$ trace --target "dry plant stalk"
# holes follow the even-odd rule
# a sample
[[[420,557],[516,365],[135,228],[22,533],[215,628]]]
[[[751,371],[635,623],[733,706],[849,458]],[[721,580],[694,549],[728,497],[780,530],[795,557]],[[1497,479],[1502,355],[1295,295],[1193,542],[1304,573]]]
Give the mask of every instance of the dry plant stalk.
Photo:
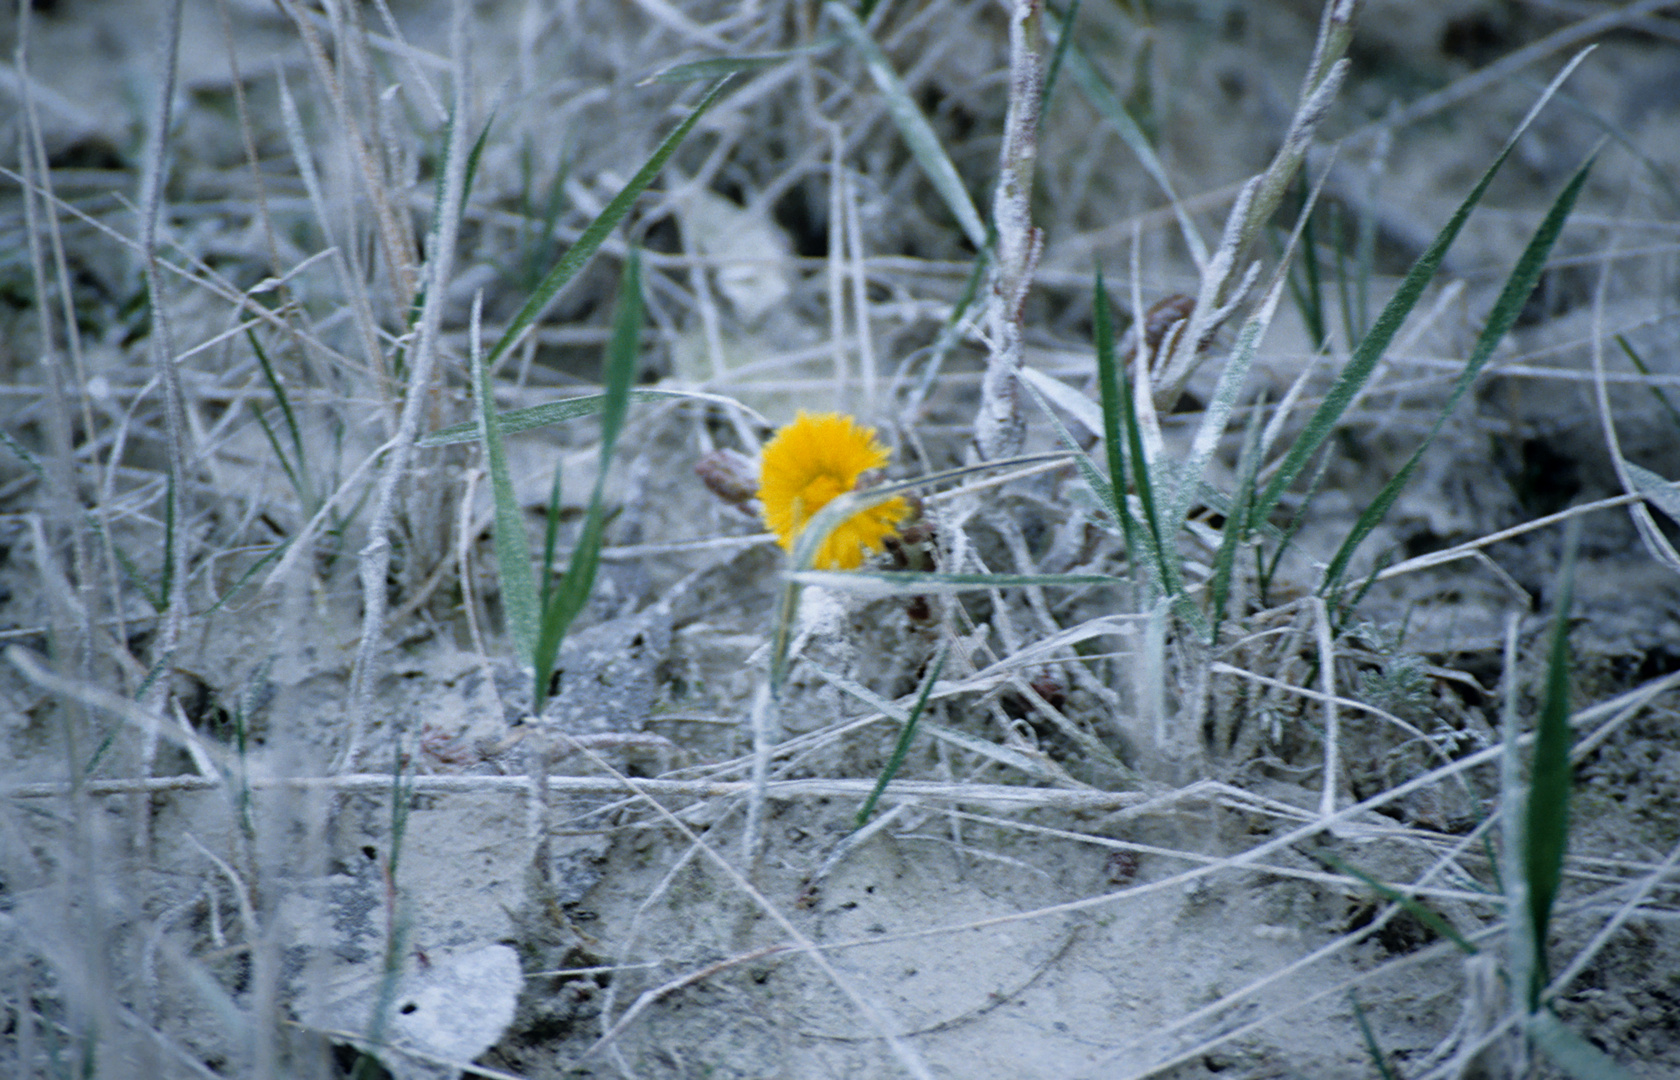
[[[996,263],[989,290],[988,316],[992,332],[991,353],[981,387],[982,400],[975,424],[975,444],[980,460],[995,460],[1020,454],[1025,442],[1025,421],[1020,408],[1018,376],[1024,353],[1024,302],[1043,243],[1042,231],[1032,225],[1030,204],[1038,147],[1038,128],[1045,72],[1045,37],[1042,0],[1016,0],[1010,19],[1010,89],[993,212],[996,231]]]
[[[1345,79],[1350,65],[1344,55],[1353,37],[1354,22],[1362,0],[1329,0],[1324,10],[1315,47],[1295,113],[1281,145],[1265,172],[1248,181],[1237,196],[1218,247],[1202,271],[1200,290],[1186,326],[1175,334],[1173,348],[1163,360],[1152,386],[1156,411],[1169,412],[1202,361],[1203,353],[1222,324],[1235,313],[1258,274],[1258,265],[1242,267],[1249,251],[1289,189],[1321,124]]]
[[[167,493],[169,518],[179,524],[185,521],[184,489],[188,466],[186,405],[175,358],[157,251],[164,182],[163,177],[177,75],[182,12],[179,0],[169,8],[161,49],[162,87],[142,185],[142,253],[148,293],[151,299],[154,328],[151,339],[153,365],[163,391],[170,472],[175,477]],[[189,566],[183,534],[179,533],[165,556],[169,563],[166,609],[160,632],[159,656],[170,657],[175,651],[186,616],[185,589]]]
[[[363,617],[350,694],[351,729],[340,759],[341,767],[352,768],[361,748],[372,703],[388,608],[386,581],[392,558],[390,535],[397,522],[397,501],[408,476],[414,447],[427,406],[442,333],[442,311],[453,272],[461,205],[465,196],[466,138],[470,71],[466,59],[463,6],[457,4],[452,34],[457,58],[453,121],[449,127],[448,158],[426,278],[426,299],[420,315],[412,361],[397,430],[378,484],[374,516],[369,529],[369,539],[360,554],[360,577],[363,594]]]

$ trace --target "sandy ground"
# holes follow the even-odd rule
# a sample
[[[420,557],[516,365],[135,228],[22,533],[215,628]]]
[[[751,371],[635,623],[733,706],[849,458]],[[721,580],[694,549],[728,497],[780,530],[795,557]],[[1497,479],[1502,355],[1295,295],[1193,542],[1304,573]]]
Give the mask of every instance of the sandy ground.
[[[161,236],[168,320],[154,319],[136,246],[166,4],[59,0],[5,15],[0,117],[0,305],[5,433],[21,450],[0,457],[0,789],[0,1056],[17,1076],[339,1076],[374,1042],[394,1077],[1124,1077],[1565,1076],[1502,1027],[1513,1001],[1499,847],[1501,717],[1536,715],[1565,531],[1544,525],[1431,567],[1425,557],[1627,491],[1621,460],[1680,477],[1674,244],[1680,208],[1680,23],[1656,14],[1576,33],[1619,4],[1368,3],[1361,14],[1349,80],[1309,161],[1327,274],[1369,237],[1371,314],[1441,227],[1565,58],[1598,44],[1517,149],[1341,431],[1269,586],[1249,580],[1219,646],[1138,613],[1118,537],[1072,469],[929,504],[942,567],[1117,574],[1114,586],[875,597],[808,589],[770,766],[761,851],[744,852],[753,729],[785,559],[751,514],[714,496],[693,467],[718,447],[749,454],[798,408],[855,411],[895,447],[894,476],[928,474],[964,459],[987,346],[969,331],[921,397],[915,379],[970,271],[974,250],[911,158],[862,66],[811,3],[481,2],[455,37],[448,3],[407,0],[297,19],[253,0],[186,3]],[[469,319],[505,326],[546,269],[698,97],[694,85],[642,83],[674,62],[820,46],[742,77],[622,228],[649,250],[642,383],[724,394],[747,410],[676,401],[635,406],[606,488],[613,516],[596,592],[560,656],[559,694],[537,720],[502,624],[485,468],[475,448],[419,449],[403,486],[384,626],[366,698],[352,690],[367,594],[357,572],[406,357],[402,244],[423,258],[455,58],[470,60],[469,137],[489,126],[461,227],[425,430],[468,419]],[[1680,579],[1660,555],[1675,523],[1619,504],[1584,514],[1572,626],[1577,755],[1568,866],[1550,946],[1559,1018],[1637,1078],[1680,1074],[1680,747],[1675,741]],[[1213,244],[1238,183],[1267,164],[1290,118],[1319,17],[1311,4],[1086,4],[1076,39],[1143,128],[1205,241]],[[1196,289],[1197,269],[1161,193],[1064,70],[1046,117],[1034,214],[1047,239],[1028,306],[1028,363],[1093,399],[1091,267],[1102,262],[1119,312]],[[873,28],[981,208],[989,205],[1007,92],[1003,9],[983,2],[885,3]],[[1596,147],[1601,158],[1533,300],[1354,567],[1397,566],[1337,629],[1328,683],[1340,700],[1330,761],[1316,572],[1433,423],[1509,269],[1557,192]],[[614,239],[499,370],[504,409],[569,396],[597,377],[624,243]],[[599,428],[585,420],[509,437],[510,465],[535,543],[557,464],[569,547],[595,479]],[[1348,352],[1339,297],[1325,356],[1287,299],[1264,342],[1245,401],[1316,400]],[[183,390],[190,470],[180,522],[166,521],[168,438],[152,350],[166,331]],[[862,834],[854,820],[937,654],[949,657],[897,783]],[[163,550],[185,543],[188,615],[161,679]],[[1183,455],[1219,366],[1209,362],[1163,427],[1164,447]],[[50,168],[56,233],[18,185],[33,140],[28,103]],[[1222,514],[1206,513],[1184,538],[1187,566],[1207,565]],[[1240,423],[1215,458],[1215,484],[1233,489]],[[303,558],[261,561],[322,515]],[[267,347],[294,412],[288,421],[251,342]],[[1056,449],[1055,427],[1032,412],[1030,449]]]

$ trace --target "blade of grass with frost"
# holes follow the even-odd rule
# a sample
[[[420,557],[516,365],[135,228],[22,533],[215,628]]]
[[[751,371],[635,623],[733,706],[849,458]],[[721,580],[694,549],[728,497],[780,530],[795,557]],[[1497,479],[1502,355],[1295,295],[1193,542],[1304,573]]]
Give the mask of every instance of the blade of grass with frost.
[[[1633,1074],[1561,1021],[1548,1008],[1529,1017],[1524,1028],[1535,1048],[1573,1080],[1635,1080]]]
[[[1125,364],[1116,354],[1100,267],[1094,280],[1097,303],[1094,327],[1105,438],[1116,504],[1122,496],[1129,463],[1132,483],[1136,486],[1144,517],[1139,536],[1153,552],[1153,565],[1161,591],[1177,600],[1184,596],[1175,561],[1165,548],[1159,515],[1156,510],[1151,472],[1145,456],[1132,393]]]
[[[142,595],[154,612],[160,614],[164,611],[165,603],[162,597],[153,590],[145,573],[123,546],[113,541],[112,551],[125,577]]]
[[[915,159],[975,249],[985,250],[988,231],[942,144],[888,58],[854,13],[844,4],[831,0],[824,7],[824,12],[838,24],[842,34],[858,53],[882,97],[895,126]]]
[[[1588,53],[1579,52],[1552,81],[1468,195],[1409,271],[1369,332],[1356,347],[1345,366],[1255,504],[1251,524],[1268,517],[1309,460],[1337,426],[1342,415],[1372,375],[1377,364],[1432,279],[1467,220],[1534,117]]]
[[[1374,274],[1376,241],[1378,228],[1377,215],[1369,213],[1360,214],[1355,251],[1355,268],[1354,321],[1348,324],[1349,342],[1362,339],[1369,330],[1370,312],[1370,285]]]
[[[1290,267],[1289,290],[1311,339],[1315,353],[1324,348],[1327,332],[1321,275],[1312,214],[1307,212],[1304,193],[1297,208],[1300,219],[1300,259]],[[1283,261],[1281,247],[1274,243],[1274,253]],[[1300,270],[1298,280],[1296,266]]]
[[[986,244],[976,256],[963,289],[934,342],[929,348],[930,356],[911,394],[906,397],[905,415],[911,414],[931,393],[942,369],[944,361],[950,352],[962,339],[960,328],[978,296],[990,264],[989,254],[995,243],[996,231],[995,226],[988,230]],[[910,363],[907,358],[895,380],[903,379]]]
[[[1680,525],[1680,487],[1656,473],[1632,462],[1625,462],[1629,477],[1649,503],[1675,522]]]
[[[1139,469],[1140,502],[1145,512],[1145,524],[1137,523],[1123,489],[1102,474],[1082,450],[1046,400],[1043,388],[1056,385],[1053,380],[1027,369],[1020,380],[1056,428],[1070,455],[1105,510],[1118,521],[1127,549],[1128,564],[1135,581],[1152,595],[1166,595],[1176,613],[1205,639],[1211,634],[1204,614],[1196,608],[1182,584],[1175,562],[1163,553],[1152,496],[1153,484],[1147,468]],[[1136,466],[1144,460],[1134,414],[1126,410],[1133,445],[1129,458],[1118,435],[1120,410],[1111,408],[1113,395],[1123,391],[1113,385],[1117,369],[1124,380],[1123,368],[1114,362],[1113,331],[1106,312],[1100,272],[1097,276],[1096,336],[1098,359],[1105,396],[1101,419],[1094,422],[1104,430],[1110,470],[1120,469],[1120,484],[1124,484],[1128,459]],[[1124,389],[1126,407],[1132,406],[1128,387]],[[1086,409],[1073,405],[1082,414]]]
[[[1313,857],[1335,872],[1356,878],[1374,891],[1385,901],[1399,906],[1434,931],[1437,935],[1450,941],[1466,955],[1475,955],[1480,951],[1443,916],[1417,899],[1349,864],[1328,849],[1309,852]]]
[[[1643,377],[1653,379],[1653,373],[1641,356],[1633,347],[1622,333],[1614,334],[1614,339],[1624,354]],[[1680,428],[1680,413],[1659,385],[1652,381],[1647,387],[1651,394],[1668,415],[1675,427]]]
[[[278,437],[255,401],[247,401],[251,414],[260,427],[269,443],[278,463],[300,501],[300,505],[309,508],[309,498],[302,482],[279,441]]]
[[[1224,622],[1238,549],[1247,541],[1241,525],[1247,520],[1255,489],[1260,461],[1259,445],[1262,409],[1257,407],[1250,412],[1239,454],[1235,498],[1221,534],[1221,542],[1215,556],[1210,586],[1211,600],[1211,627],[1216,644],[1219,628]]]
[[[1497,346],[1516,321],[1538,283],[1550,253],[1574,207],[1596,158],[1590,156],[1560,193],[1504,283],[1486,323],[1447,400],[1428,431],[1411,455],[1363,512],[1327,567],[1320,588],[1321,594],[1335,591],[1357,547],[1381,522],[1420,463],[1425,452],[1481,372]]]
[[[1148,539],[1135,522],[1128,502],[1122,502],[1114,486],[1084,451],[1053,409],[1050,403],[1066,396],[1058,390],[1047,395],[1045,388],[1055,381],[1030,368],[1023,368],[1021,382],[1056,429],[1059,439],[1068,449],[1088,486],[1092,489],[1103,509],[1117,522],[1125,541],[1129,559],[1134,567],[1140,567],[1146,572],[1153,567],[1155,558],[1151,548],[1146,556],[1138,554],[1148,546]],[[1100,416],[1096,426],[1103,426]]]
[[[1165,195],[1178,221],[1180,231],[1197,267],[1205,267],[1210,257],[1205,244],[1182,205],[1168,175],[1145,134],[1126,110],[1123,103],[1105,78],[1077,46],[1069,44],[1066,55],[1069,73],[1089,103],[1114,129],[1121,139]],[[1056,27],[1057,47],[1061,48],[1061,38],[1067,37],[1067,23],[1063,22]]]
[[[159,594],[166,604],[173,595],[174,573],[176,560],[173,555],[176,549],[176,512],[177,501],[175,495],[177,481],[175,473],[172,469],[166,475],[166,496],[164,522],[164,557],[160,572]]]
[[[553,570],[562,506],[562,469],[557,461],[552,481],[550,495],[546,511],[542,557],[539,565],[541,578],[539,610],[546,612],[552,599],[554,581]]]
[[[1350,990],[1349,1001],[1368,1054],[1378,1071],[1381,1080],[1400,1080],[1399,1074],[1390,1066],[1370,1026],[1364,1010]]]
[[[1108,484],[1093,483],[1093,487],[1122,528],[1130,562],[1136,567],[1140,549],[1138,531],[1125,498],[1126,465],[1124,444],[1120,437],[1118,398],[1120,393],[1115,374],[1117,364],[1115,342],[1110,310],[1101,268],[1096,269],[1093,304],[1094,334],[1101,400],[1104,442],[1109,468]]]
[[[457,219],[464,222],[471,192],[482,161],[482,156],[495,120],[495,115],[493,111],[468,154],[462,181],[462,190]],[[435,205],[442,206],[444,197],[443,188],[444,173],[440,170]],[[453,125],[454,119],[452,115],[449,122]],[[448,146],[446,137],[444,145]]]
[[[1352,245],[1353,257],[1349,258],[1347,237],[1349,212],[1339,203],[1331,205],[1332,248],[1334,252],[1338,301],[1343,322],[1344,339],[1350,347],[1367,333],[1369,283],[1374,259],[1374,215],[1360,216]]]
[[[750,73],[769,69],[801,56],[818,55],[836,46],[840,40],[836,35],[825,35],[805,45],[785,50],[768,53],[718,57],[676,64],[659,70],[638,81],[637,86],[658,83],[676,83],[716,78],[739,73]]]
[[[364,1039],[371,1047],[378,1047],[384,1040],[404,966],[410,927],[406,906],[400,904],[397,891],[398,873],[414,786],[403,784],[401,748],[395,746],[393,753],[391,799],[390,850],[382,868],[386,887],[386,944],[382,971]],[[384,1069],[373,1052],[365,1049],[360,1052],[351,1073],[352,1078],[371,1077]]]
[[[905,721],[893,751],[875,786],[856,816],[855,827],[862,828],[868,821],[882,793],[900,768],[909,751],[920,719],[926,708],[931,691],[944,667],[949,651],[948,643],[941,651],[928,673],[917,699]]]
[[[593,255],[659,173],[702,116],[719,100],[730,79],[726,77],[717,81],[690,113],[659,146],[648,160],[612,199],[569,248],[539,285],[486,356],[485,367],[493,367],[503,354],[518,341],[560,291]]]
[[[1163,519],[1174,536],[1184,527],[1196,499],[1202,497],[1207,469],[1223,438],[1244,387],[1260,342],[1274,320],[1286,283],[1291,279],[1287,269],[1295,252],[1302,249],[1305,231],[1327,175],[1303,199],[1303,208],[1296,224],[1280,254],[1279,265],[1264,296],[1238,332],[1236,342],[1222,368],[1213,393],[1200,421],[1187,458],[1180,470],[1169,508]],[[1132,402],[1129,393],[1124,400]]]
[[[494,514],[493,542],[508,632],[522,661],[534,660],[539,628],[540,604],[531,568],[523,513],[512,485],[500,419],[492,404],[494,394],[487,363],[475,340],[471,360],[477,410],[476,422],[490,472]]]
[[[607,394],[593,394],[564,399],[559,401],[498,413],[498,419],[505,436],[599,414],[604,410]],[[654,402],[673,399],[692,399],[739,410],[757,422],[771,426],[757,411],[727,396],[692,390],[662,389],[636,389],[629,392],[629,400],[636,402]],[[417,440],[417,446],[432,447],[477,440],[479,423],[475,420],[439,429]]]
[[[1043,119],[1047,113],[1069,48],[1073,39],[1072,28],[1077,19],[1081,0],[1071,0],[1066,13],[1060,16],[1053,11],[1049,12],[1060,30],[1045,76],[1041,97],[1039,123],[1042,128]]]
[[[1533,961],[1527,994],[1528,1012],[1537,1013],[1543,1005],[1542,993],[1548,980],[1547,941],[1550,916],[1559,890],[1567,845],[1572,774],[1570,762],[1570,651],[1568,635],[1580,525],[1578,518],[1571,521],[1566,537],[1549,645],[1544,699],[1536,728],[1524,830],[1523,860]]]
[[[569,627],[586,604],[597,573],[605,526],[604,494],[609,470],[628,407],[629,391],[639,354],[643,319],[642,281],[639,249],[632,247],[624,268],[617,311],[608,350],[605,375],[606,392],[601,421],[601,445],[598,473],[585,519],[562,582],[542,606],[540,633],[533,658],[536,678],[533,696],[536,711],[541,709],[560,646]]]
[[[244,587],[254,581],[265,568],[283,556],[293,542],[294,537],[289,537],[277,544],[245,570],[212,605],[203,612],[204,616],[213,614],[241,593]]]
[[[246,336],[279,408],[295,455],[296,465],[295,471],[280,448],[278,440],[259,411],[257,416],[275,451],[276,455],[306,510],[306,516],[312,516],[319,503],[310,476],[306,451],[300,428],[284,388],[254,331],[246,330]]]
[[[1282,531],[1276,549],[1267,565],[1259,548],[1256,549],[1262,593],[1266,590],[1279,569],[1283,558],[1296,536],[1307,521],[1307,513],[1323,482],[1331,462],[1330,448],[1326,447],[1320,455],[1317,465],[1302,497],[1301,505]],[[1256,516],[1251,507],[1250,522],[1256,521]],[[1259,519],[1261,528],[1265,527],[1266,521],[1263,517]]]

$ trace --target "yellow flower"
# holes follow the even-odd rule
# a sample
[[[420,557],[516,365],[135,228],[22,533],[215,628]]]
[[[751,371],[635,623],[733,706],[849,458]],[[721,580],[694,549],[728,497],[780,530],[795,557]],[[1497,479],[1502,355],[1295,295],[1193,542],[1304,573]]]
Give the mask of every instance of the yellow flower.
[[[819,510],[839,495],[852,491],[863,473],[886,465],[891,451],[876,441],[874,429],[859,426],[853,418],[839,413],[811,414],[801,410],[794,422],[783,427],[763,448],[759,492],[766,524],[776,533],[781,547],[791,552],[806,524]],[[906,500],[896,497],[853,515],[829,533],[812,563],[818,569],[852,569],[860,565],[867,554],[880,550],[884,540],[910,512]]]

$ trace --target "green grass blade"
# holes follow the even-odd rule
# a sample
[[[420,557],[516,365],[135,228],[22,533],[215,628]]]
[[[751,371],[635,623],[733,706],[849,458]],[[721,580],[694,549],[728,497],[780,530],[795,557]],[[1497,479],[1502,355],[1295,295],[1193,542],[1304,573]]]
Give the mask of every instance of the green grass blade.
[[[121,570],[131,585],[138,589],[146,601],[156,613],[162,614],[166,606],[165,599],[149,586],[144,572],[120,544],[112,541],[112,550]]]
[[[562,581],[542,610],[540,635],[533,655],[536,679],[533,701],[540,712],[563,637],[586,603],[596,577],[606,522],[604,499],[607,478],[628,408],[629,394],[640,352],[643,308],[640,250],[632,248],[623,271],[617,312],[608,346],[604,376],[606,390],[602,412],[599,468],[585,520]]]
[[[1491,881],[1491,892],[1496,895],[1505,895],[1506,891],[1500,867],[1500,859],[1492,841],[1491,832],[1484,832],[1482,839],[1482,845],[1483,855],[1489,866]]]
[[[558,536],[558,529],[562,506],[562,471],[558,462],[554,472],[546,514],[543,549],[539,570],[541,578],[540,593],[540,610],[547,611],[552,598],[554,557]]]
[[[1527,1019],[1526,1032],[1537,1050],[1573,1080],[1634,1080],[1633,1074],[1566,1025],[1549,1010],[1543,1010]]]
[[[1568,837],[1570,792],[1572,779],[1570,760],[1570,652],[1568,634],[1579,533],[1579,519],[1572,519],[1565,543],[1564,561],[1560,570],[1550,640],[1544,698],[1536,729],[1524,837],[1523,868],[1526,881],[1534,960],[1528,998],[1530,1014],[1541,1009],[1541,994],[1548,980],[1546,944],[1550,915],[1559,890]]]
[[[1625,465],[1630,479],[1649,503],[1675,522],[1680,524],[1680,488],[1660,475],[1632,462],[1626,462]]]
[[[166,606],[172,602],[177,536],[176,506],[177,502],[176,491],[177,477],[172,468],[166,475],[166,497],[164,521],[164,550],[162,566],[160,572],[159,595]]]
[[[1287,276],[1289,292],[1316,352],[1323,352],[1328,333],[1319,251],[1316,239],[1316,203],[1298,183],[1291,185],[1291,191],[1297,193],[1294,209],[1299,237],[1299,258],[1290,264]],[[1286,254],[1273,229],[1272,234],[1273,253],[1280,265]]]
[[[824,12],[839,25],[842,35],[857,51],[883,98],[890,115],[911,153],[975,249],[984,251],[987,241],[987,229],[956,169],[934,131],[888,58],[863,25],[859,16],[841,3],[832,0],[824,6]]]
[[[1118,400],[1109,396],[1110,385],[1105,384],[1103,390],[1104,398],[1105,430],[1113,428],[1117,422],[1123,421],[1127,455],[1131,469],[1131,479],[1136,488],[1143,512],[1143,525],[1147,530],[1147,538],[1155,557],[1155,565],[1162,590],[1176,597],[1181,593],[1175,561],[1166,549],[1154,493],[1154,479],[1143,447],[1141,431],[1137,420],[1135,399],[1127,371],[1127,358],[1111,357],[1115,362],[1107,368],[1116,384],[1113,388]]]
[[[1382,1080],[1400,1080],[1399,1075],[1389,1063],[1386,1056],[1382,1051],[1370,1026],[1364,1010],[1350,990],[1349,1000],[1368,1055],[1372,1060]]]
[[[1652,378],[1652,371],[1639,354],[1623,334],[1614,334],[1614,339],[1624,354],[1639,372],[1648,379]],[[1661,387],[1653,382],[1648,387],[1654,398],[1668,415],[1670,420],[1676,427],[1680,429],[1680,412],[1670,400]]]
[[[513,489],[500,420],[493,406],[493,393],[488,364],[476,347],[471,358],[478,418],[477,422],[490,473],[494,511],[494,546],[508,632],[521,659],[528,661],[534,658],[539,626],[539,599],[530,563],[530,554],[523,513]]]
[[[1069,43],[1066,55],[1068,72],[1091,106],[1108,122],[1151,177],[1166,195],[1178,221],[1181,233],[1196,265],[1205,266],[1209,258],[1205,243],[1184,210],[1167,172],[1146,135],[1107,80],[1077,46]],[[1069,36],[1064,22],[1058,32],[1058,39]]]
[[[1423,455],[1488,362],[1499,343],[1514,324],[1539,280],[1551,251],[1578,199],[1595,159],[1590,157],[1570,180],[1551,207],[1504,284],[1474,348],[1434,424],[1413,453],[1361,515],[1327,567],[1319,591],[1332,592],[1337,588],[1356,549],[1383,519],[1422,460]]]
[[[248,330],[246,336],[280,410],[294,451],[297,463],[297,473],[292,482],[307,506],[313,505],[313,489],[309,479],[307,456],[299,425],[284,388],[254,331]],[[285,466],[285,460],[276,443],[276,454]],[[286,469],[289,476],[294,476],[290,467]]]
[[[1104,444],[1108,460],[1110,485],[1106,491],[1098,489],[1099,498],[1104,497],[1110,511],[1122,529],[1130,559],[1135,567],[1139,547],[1137,531],[1125,499],[1126,481],[1125,449],[1120,436],[1120,387],[1117,374],[1121,362],[1117,356],[1110,310],[1102,272],[1098,266],[1095,276],[1093,307],[1094,333],[1103,423]]]
[[[607,394],[592,394],[499,413],[498,418],[503,435],[510,435],[600,414],[606,405]],[[637,402],[651,402],[673,399],[689,399],[715,404],[745,412],[756,421],[769,425],[758,413],[743,404],[726,396],[699,391],[670,389],[637,389],[630,391],[629,400]],[[479,423],[475,420],[439,429],[417,440],[417,446],[433,447],[477,440]]]
[[[1129,503],[1125,502],[1087,454],[1080,450],[1075,439],[1050,406],[1041,387],[1054,385],[1056,381],[1029,370],[1024,371],[1021,383],[1035,399],[1057,430],[1060,438],[1067,447],[1087,484],[1097,496],[1106,511],[1118,520],[1126,543],[1130,565],[1145,574],[1159,573],[1164,561],[1153,539],[1154,533],[1137,524]],[[1173,594],[1174,607],[1204,638],[1211,633],[1206,620],[1181,590]],[[1091,581],[1077,581],[1073,575],[1048,575],[1041,578],[1030,575],[1004,575],[1012,578],[1011,584],[1092,584],[1113,579],[1098,578]],[[1206,491],[1209,501],[1224,503],[1224,499],[1218,492]],[[1157,589],[1157,577],[1144,577],[1150,588]],[[1106,420],[1098,420],[1098,426],[1106,426]],[[979,574],[978,578],[997,577]]]
[[[1362,215],[1353,231],[1353,241],[1349,243],[1349,212],[1342,203],[1331,205],[1332,249],[1335,255],[1337,293],[1344,339],[1350,347],[1367,333],[1369,283],[1374,255],[1374,221],[1372,215]]]
[[[237,578],[222,595],[208,608],[201,614],[208,615],[213,614],[240,594],[244,587],[254,581],[261,572],[278,559],[290,548],[294,538],[288,537],[258,559]]]
[[[1253,521],[1262,520],[1268,516],[1320,446],[1328,439],[1348,406],[1370,378],[1376,366],[1441,265],[1446,254],[1516,144],[1514,135],[1409,271],[1373,325],[1357,347],[1254,506]]]
[[[1389,903],[1398,905],[1443,938],[1450,941],[1466,955],[1475,955],[1480,951],[1444,917],[1423,903],[1346,862],[1327,849],[1312,853],[1314,857],[1335,871],[1358,879]]]
[[[904,724],[892,754],[870,794],[856,816],[855,827],[862,828],[868,821],[881,795],[901,766],[909,751],[920,719],[924,712],[931,692],[942,671],[949,652],[947,644],[941,651],[927,675],[917,699]]]
[[[1378,225],[1377,215],[1373,213],[1362,213],[1359,218],[1354,251],[1355,273],[1352,320],[1345,328],[1348,343],[1362,339],[1369,331],[1370,311],[1370,285],[1375,272],[1375,260]]]
[[[44,467],[35,454],[5,431],[0,429],[0,444],[11,451],[16,456],[39,477],[45,477],[45,471]]]
[[[517,314],[485,358],[485,367],[493,367],[502,355],[517,342],[559,292],[593,255],[659,173],[702,116],[719,100],[728,82],[727,76],[715,84],[676,129],[664,140],[647,161],[588,226],[547,275]]]
[[[637,85],[647,85],[653,83],[676,83],[718,78],[733,74],[763,71],[799,57],[823,53],[837,45],[839,40],[835,35],[826,35],[800,47],[767,53],[717,57],[676,64],[663,68],[640,80]]]
[[[1072,28],[1077,18],[1081,0],[1071,0],[1066,13],[1056,17],[1060,32],[1046,72],[1040,105],[1040,124],[1047,113],[1065,61],[1067,51],[1073,40]]]
[[[1163,532],[1154,494],[1154,479],[1144,453],[1133,398],[1124,358],[1117,357],[1100,267],[1095,278],[1094,335],[1096,340],[1105,447],[1111,472],[1111,510],[1120,520],[1128,548],[1128,559],[1135,568],[1148,567],[1153,573],[1153,586],[1170,598],[1175,613],[1188,622],[1204,641],[1212,635],[1204,615],[1194,606],[1184,588],[1176,559],[1176,542],[1169,546]],[[1133,524],[1129,507],[1125,505],[1124,487],[1128,462],[1143,511],[1142,525]]]
[[[1286,274],[1278,272],[1255,309],[1243,323],[1230,354],[1222,366],[1219,377],[1172,491],[1172,499],[1164,519],[1174,536],[1182,529],[1196,500],[1208,501],[1207,469],[1219,447],[1241,395],[1262,338],[1274,319],[1287,278]],[[1293,250],[1297,238],[1292,236],[1288,250]]]
[[[1380,575],[1392,562],[1392,553],[1385,553],[1372,568],[1370,572],[1355,590],[1353,596],[1336,606],[1332,626],[1332,639],[1339,638],[1344,628],[1352,618],[1368,592],[1376,583]]]
[[[462,190],[459,209],[460,219],[464,220],[468,207],[468,201],[475,180],[482,162],[482,157],[496,117],[493,112],[469,152],[463,177]],[[442,192],[440,186],[438,204],[442,205]],[[440,184],[443,172],[440,168]],[[451,117],[451,125],[455,120]],[[445,147],[449,146],[446,140]]]
[[[1220,546],[1215,555],[1210,590],[1211,628],[1216,636],[1225,618],[1238,550],[1247,539],[1243,532],[1243,523],[1247,520],[1254,493],[1260,461],[1259,444],[1262,410],[1258,405],[1252,411],[1245,427],[1242,446],[1239,452],[1236,495],[1222,531]]]
[[[263,415],[260,407],[254,402],[248,402],[252,415],[265,435],[282,470],[300,500],[300,504],[306,508],[310,508],[310,498],[298,474],[294,469],[271,425]]]
[[[912,391],[907,397],[906,412],[910,413],[931,394],[938,381],[945,360],[951,351],[965,339],[962,328],[967,315],[978,298],[990,264],[989,254],[995,242],[995,226],[988,231],[986,245],[976,256],[963,289],[933,344],[929,348],[929,357]],[[907,371],[909,363],[907,359],[905,366]]]
[[[1136,552],[1132,533],[1137,528],[1128,504],[1120,502],[1113,485],[1085,452],[1052,407],[1053,402],[1062,404],[1065,408],[1073,403],[1078,393],[1030,367],[1021,372],[1021,384],[1030,394],[1056,430],[1059,439],[1072,456],[1083,477],[1105,511],[1116,521],[1123,535],[1127,537],[1128,552]],[[1094,422],[1099,429],[1103,425],[1100,415]]]
[[[1269,565],[1264,566],[1259,575],[1263,593],[1268,588],[1293,540],[1308,521],[1308,511],[1322,484],[1331,462],[1331,455],[1327,447],[1320,455],[1318,462],[1304,493],[1300,507],[1282,531]],[[1251,506],[1249,525],[1251,532],[1257,521],[1263,530],[1266,523],[1264,518],[1255,514]],[[1256,548],[1258,558],[1261,550]]]

